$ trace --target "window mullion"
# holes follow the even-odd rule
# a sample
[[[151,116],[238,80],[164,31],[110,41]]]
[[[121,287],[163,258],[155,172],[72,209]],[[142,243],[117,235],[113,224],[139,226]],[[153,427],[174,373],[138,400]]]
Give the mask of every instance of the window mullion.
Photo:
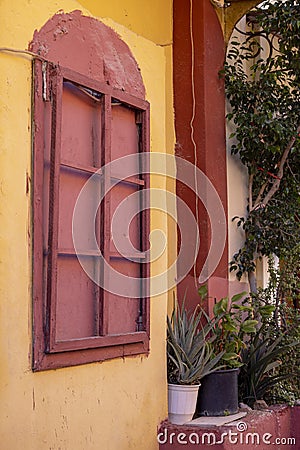
[[[111,95],[104,95],[103,99],[102,120],[102,165],[105,166],[102,189],[104,190],[105,196],[102,202],[101,212],[102,222],[102,252],[105,264],[103,268],[104,286],[109,286],[109,272],[106,268],[109,266],[111,233],[110,228],[110,205],[111,195],[110,191],[111,183],[111,172],[109,163],[111,162],[111,130],[112,126],[111,122],[112,118],[111,107]],[[108,292],[102,290],[102,332],[105,336],[108,332],[108,317],[109,315]]]
[[[98,257],[94,257],[95,267],[95,278],[96,282],[95,287],[95,335],[103,335],[103,293],[100,287],[100,283],[102,275],[103,269],[102,259]],[[102,147],[101,134],[102,120],[103,100],[102,100],[96,109],[93,119],[93,151],[94,165],[102,175],[101,164]],[[97,211],[95,227],[96,239],[101,251],[102,242],[101,233],[101,205],[100,207],[100,211]],[[97,203],[101,193],[101,182],[100,184],[98,195],[95,200]]]

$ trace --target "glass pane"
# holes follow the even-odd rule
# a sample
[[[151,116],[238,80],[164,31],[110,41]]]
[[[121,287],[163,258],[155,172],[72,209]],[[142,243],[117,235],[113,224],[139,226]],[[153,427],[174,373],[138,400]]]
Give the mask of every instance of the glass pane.
[[[108,333],[112,334],[116,333],[137,332],[137,322],[139,314],[139,308],[140,302],[139,298],[124,297],[109,293],[107,293],[107,300],[106,304],[108,308]],[[130,290],[134,289],[134,293],[137,297],[141,296],[140,288],[141,286],[139,277],[140,275],[140,265],[137,263],[130,262],[123,259],[118,259],[110,258],[110,264],[113,269],[125,275],[130,278]],[[122,292],[125,296],[127,294],[125,284],[122,287]]]
[[[85,186],[84,192],[81,196],[80,206],[76,213],[76,236],[80,236],[80,240],[77,239],[77,246],[80,251],[88,250],[96,250],[95,243],[93,239],[95,231],[96,221],[94,217],[98,207],[100,183],[100,178],[93,177],[87,185],[85,184],[90,177],[81,172],[75,171],[68,168],[61,168],[60,173],[59,206],[58,246],[59,249],[65,249],[74,250],[72,231],[72,225],[74,208],[83,187]]]
[[[97,324],[99,316],[97,297],[97,287],[86,274],[80,265],[76,257],[58,257],[57,264],[57,292],[56,315],[56,341],[62,341],[80,338],[90,337],[98,335]],[[91,271],[95,271],[95,258],[90,257],[86,263]]]
[[[101,138],[101,109],[99,101],[94,100],[81,89],[69,82],[64,82],[63,90],[62,109],[62,138],[61,159],[87,166],[95,166],[99,167]]]
[[[138,133],[135,116],[135,111],[124,106],[118,105],[112,105],[112,117],[111,150],[111,158],[112,160],[128,155],[133,154],[138,152]],[[136,169],[138,169],[138,165],[136,165]]]
[[[110,212],[111,216],[110,221],[111,236],[110,247],[110,251],[114,253],[118,252],[125,256],[128,255],[132,255],[141,250],[140,233],[140,196],[137,186],[125,183],[119,183],[111,189],[111,195]]]

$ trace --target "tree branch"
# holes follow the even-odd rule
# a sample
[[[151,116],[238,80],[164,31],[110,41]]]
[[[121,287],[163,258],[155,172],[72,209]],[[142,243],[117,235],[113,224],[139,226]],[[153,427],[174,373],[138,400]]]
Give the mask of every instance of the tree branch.
[[[269,180],[267,180],[262,186],[257,197],[253,207],[252,209],[251,207],[250,212],[253,209],[255,209],[261,202],[262,197],[266,187],[267,187],[267,186],[269,182]]]
[[[250,290],[250,292],[255,293],[257,293],[257,283],[256,276],[254,271],[250,271],[249,273],[248,271],[248,279]]]
[[[271,189],[269,191],[264,198],[262,203],[266,206],[270,200],[272,198],[279,188],[281,180],[283,176],[283,174],[284,166],[287,160],[289,153],[293,146],[296,140],[296,135],[299,135],[300,131],[300,124],[299,124],[295,135],[293,136],[285,149],[283,153],[279,164],[279,168],[277,174],[277,178],[273,181]]]
[[[249,203],[249,211],[252,211],[253,205],[253,200],[252,193],[253,183],[254,175],[252,172],[249,177],[248,193]]]
[[[288,161],[287,162],[287,166],[292,176],[297,183],[297,179],[296,176],[292,170]]]

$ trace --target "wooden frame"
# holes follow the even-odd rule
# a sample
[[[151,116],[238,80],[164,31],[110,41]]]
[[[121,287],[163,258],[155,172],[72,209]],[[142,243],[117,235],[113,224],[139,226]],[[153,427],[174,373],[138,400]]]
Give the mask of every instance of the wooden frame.
[[[32,365],[34,371],[70,366],[149,352],[150,327],[149,286],[144,289],[145,295],[140,300],[140,311],[142,311],[142,324],[136,332],[115,334],[111,335],[107,334],[108,324],[107,309],[105,305],[106,294],[101,287],[97,287],[97,302],[96,325],[97,335],[84,338],[60,341],[56,339],[57,306],[57,255],[74,256],[71,249],[58,249],[58,226],[59,172],[61,167],[92,174],[110,161],[111,131],[111,103],[113,98],[135,110],[142,131],[139,146],[139,152],[149,152],[149,106],[148,102],[91,79],[71,70],[35,60],[34,65],[34,127],[33,160],[34,185],[33,194],[33,360]],[[94,90],[101,103],[102,127],[100,145],[102,149],[95,167],[82,165],[60,159],[62,111],[62,94],[64,81],[73,83],[86,91],[88,95]],[[48,144],[51,153],[50,166],[48,236],[48,249],[44,249],[43,226],[43,187],[45,182],[44,171],[44,148]],[[109,211],[110,205],[110,194],[102,207],[101,218],[97,219],[98,238],[100,243],[100,249],[106,259],[111,257],[108,246],[110,235]],[[144,252],[149,233],[150,214],[148,209],[141,213],[141,245]],[[125,180],[134,184],[139,185],[139,189],[149,188],[149,174],[143,174],[139,179]],[[149,263],[141,265],[141,276],[149,280]],[[51,120],[51,133],[47,133],[47,123]],[[105,183],[112,183],[107,175]],[[86,256],[95,257],[87,252]]]

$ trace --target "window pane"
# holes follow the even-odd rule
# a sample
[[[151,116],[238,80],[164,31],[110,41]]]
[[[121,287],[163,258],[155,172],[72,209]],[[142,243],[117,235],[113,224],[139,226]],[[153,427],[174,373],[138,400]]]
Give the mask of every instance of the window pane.
[[[92,98],[70,82],[64,82],[63,88],[62,111],[62,140],[61,159],[75,162],[82,165],[91,166],[98,165],[97,161],[100,160],[101,124],[100,103]]]
[[[109,299],[107,303],[108,311],[108,333],[112,334],[116,333],[137,332],[137,321],[139,314],[139,308],[140,302],[139,298],[130,298],[118,296],[113,294],[109,294]],[[141,297],[141,286],[139,277],[140,275],[140,264],[131,262],[124,259],[110,258],[110,264],[113,269],[131,278],[130,283],[130,289],[134,288],[136,297]],[[126,286],[123,286],[122,292],[126,297]]]
[[[135,116],[135,111],[124,106],[116,105],[112,105],[112,125],[111,148],[111,160],[138,152],[138,133]],[[138,164],[134,168],[136,171],[138,168]]]
[[[120,251],[125,257],[127,253],[130,256],[133,252],[138,252],[141,250],[140,233],[140,222],[139,218],[140,200],[139,192],[137,186],[121,182],[114,186],[111,191],[111,203],[110,210],[111,216],[110,220],[111,226],[111,233],[110,252]]]
[[[58,244],[58,249],[74,249],[72,234],[72,225],[73,213],[75,205],[81,190],[90,177],[81,172],[75,171],[68,168],[61,168],[60,173],[59,211]],[[99,198],[98,192],[100,188],[100,184],[95,177],[85,186],[84,195],[84,200],[80,202],[80,214],[77,214],[77,227],[80,227],[80,250],[96,250],[93,244],[93,236],[95,228],[95,221],[93,215],[97,208],[97,202]]]
[[[97,287],[90,279],[83,270],[76,257],[68,256],[66,257],[60,256],[57,261],[57,289],[56,312],[56,341],[61,341],[94,336],[98,334],[97,325],[98,312],[97,291]],[[96,269],[95,258],[89,257],[87,263],[91,272]]]

